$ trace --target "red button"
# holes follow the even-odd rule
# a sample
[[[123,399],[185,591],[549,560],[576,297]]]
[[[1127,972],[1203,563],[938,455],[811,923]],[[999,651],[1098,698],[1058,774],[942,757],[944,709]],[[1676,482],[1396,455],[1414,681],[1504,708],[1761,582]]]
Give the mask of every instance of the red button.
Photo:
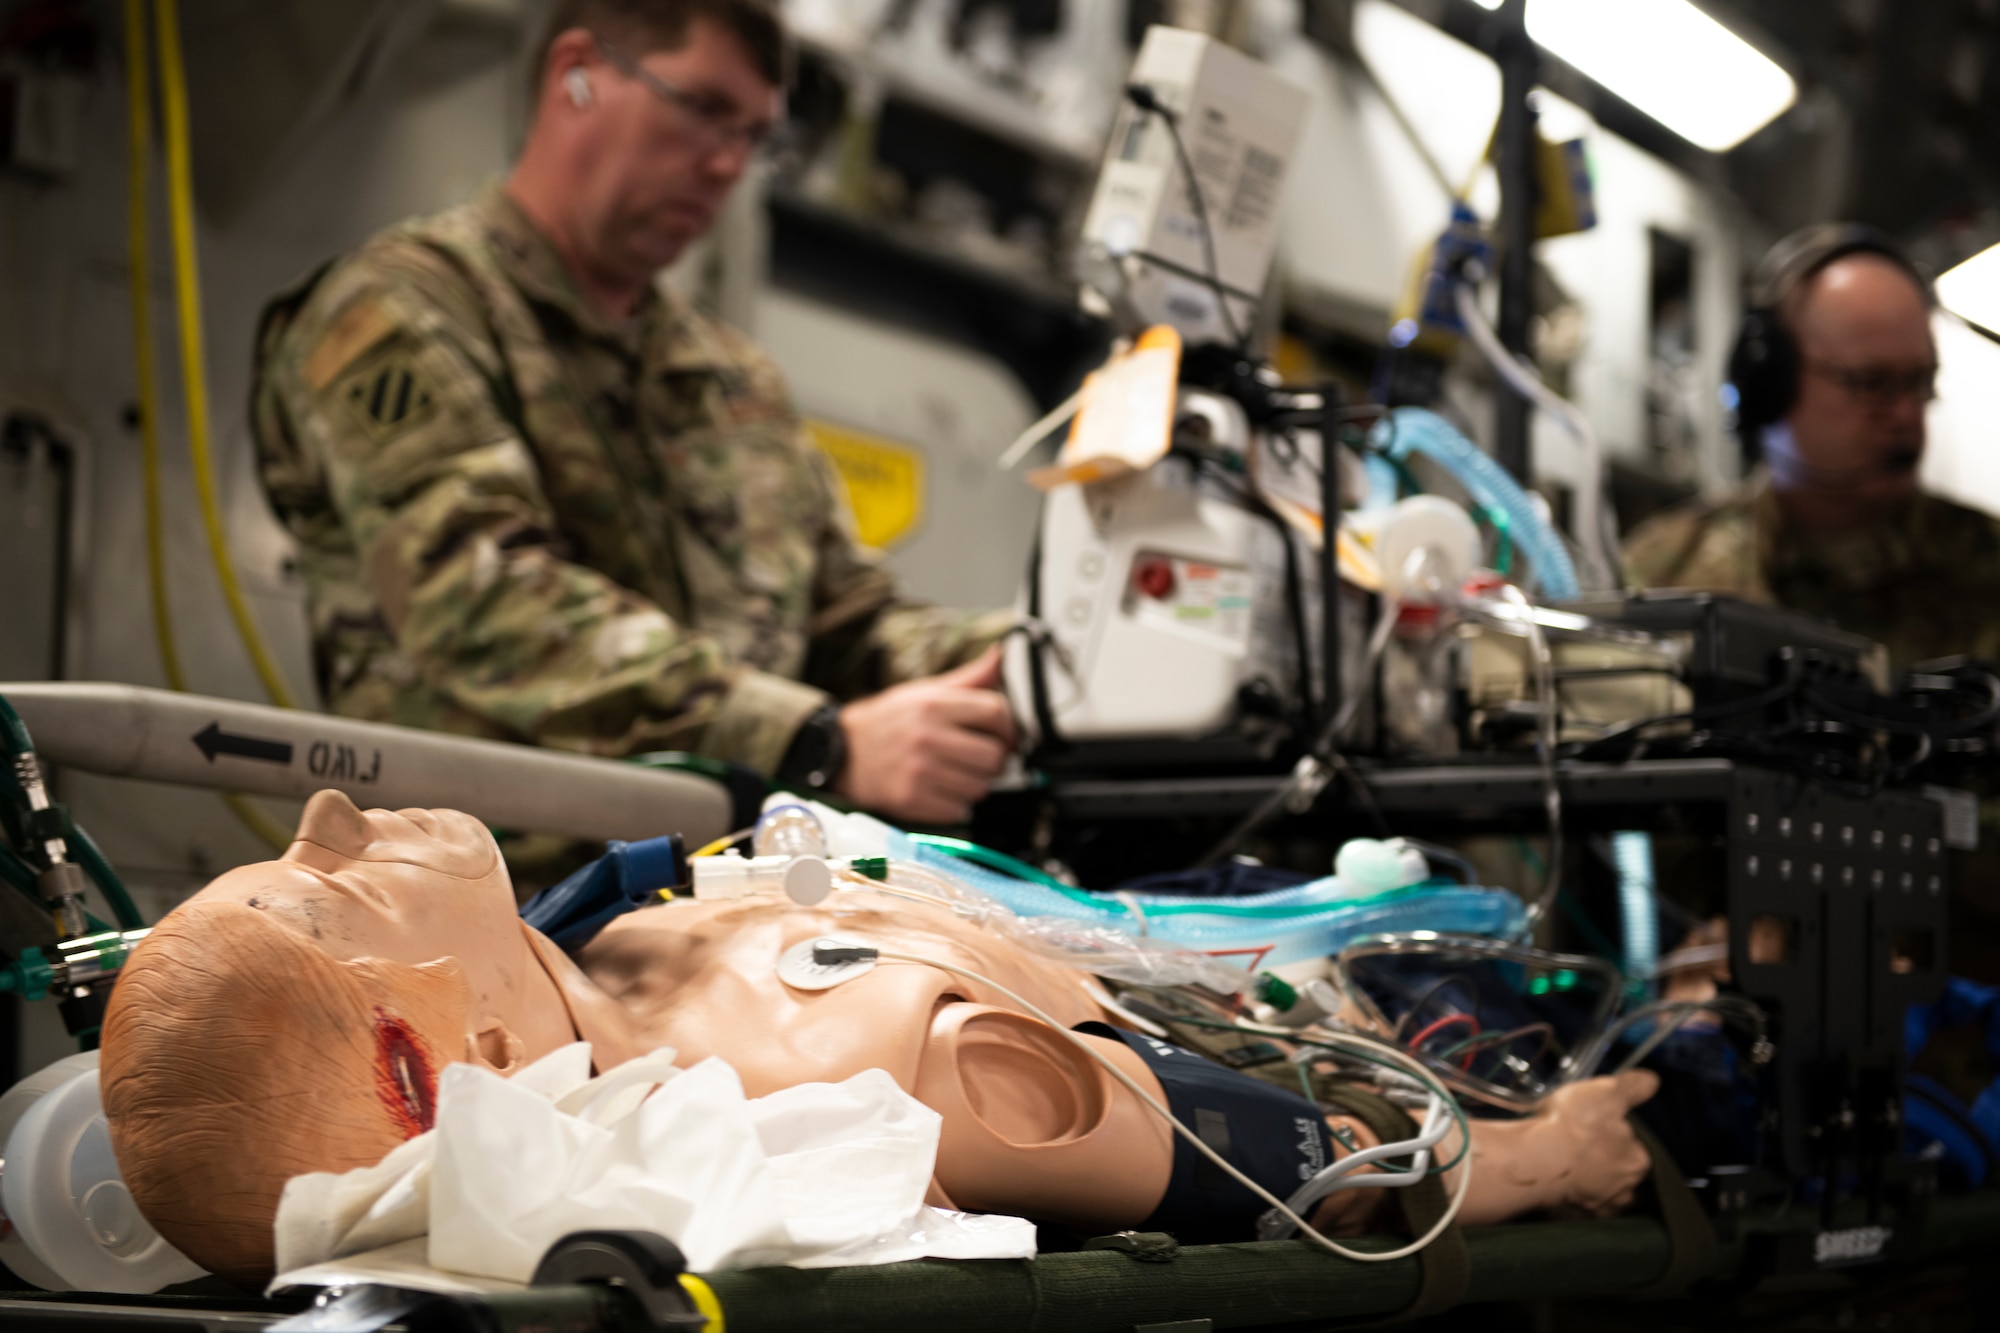
[[[1158,600],[1166,600],[1172,596],[1176,587],[1176,579],[1172,562],[1162,559],[1155,558],[1138,561],[1135,565],[1133,573],[1133,584],[1143,595]]]

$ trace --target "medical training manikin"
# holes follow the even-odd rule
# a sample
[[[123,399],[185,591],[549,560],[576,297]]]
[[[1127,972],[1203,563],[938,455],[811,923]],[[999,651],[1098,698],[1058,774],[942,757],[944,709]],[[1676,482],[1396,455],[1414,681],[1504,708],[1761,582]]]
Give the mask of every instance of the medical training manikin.
[[[1138,1227],[1160,1210],[1175,1170],[1175,1140],[1160,1119],[1063,1036],[979,983],[932,966],[887,963],[828,990],[797,989],[779,977],[777,962],[790,947],[834,931],[967,967],[1016,991],[1066,1025],[1118,1023],[1084,973],[1036,956],[1005,935],[889,894],[843,894],[837,911],[766,899],[662,904],[617,918],[572,959],[518,919],[505,867],[486,828],[456,811],[362,811],[328,790],[314,797],[284,858],[229,871],[164,919],[127,962],[103,1026],[102,1090],[118,1161],[139,1208],[171,1243],[208,1270],[250,1284],[273,1270],[273,1219],[288,1178],[368,1166],[434,1123],[439,1070],[459,1060],[508,1074],[580,1038],[591,1043],[599,1072],[666,1045],[685,1066],[714,1054],[731,1063],[751,1096],[880,1068],[943,1119],[931,1201],[1101,1231]],[[1529,1119],[1473,1121],[1472,1178],[1460,1220],[1479,1225],[1545,1207],[1609,1214],[1627,1205],[1649,1162],[1624,1117],[1655,1085],[1644,1071],[1564,1086]],[[1157,1066],[1109,1027],[1085,1038],[1157,1099],[1167,1100]],[[1366,1228],[1384,1190],[1332,1194],[1312,1218],[1319,1228],[1352,1233]],[[1343,1143],[1374,1143],[1366,1125],[1328,1116]]]

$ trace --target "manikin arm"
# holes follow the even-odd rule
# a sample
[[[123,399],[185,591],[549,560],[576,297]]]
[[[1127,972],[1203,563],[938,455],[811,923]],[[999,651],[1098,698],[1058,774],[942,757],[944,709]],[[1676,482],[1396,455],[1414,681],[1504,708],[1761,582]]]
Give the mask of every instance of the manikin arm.
[[[1475,1120],[1470,1160],[1474,1174],[1460,1221],[1468,1225],[1489,1225],[1536,1210],[1577,1211],[1592,1217],[1612,1216],[1628,1207],[1650,1167],[1650,1157],[1626,1118],[1631,1109],[1649,1099],[1658,1088],[1658,1077],[1648,1070],[1635,1070],[1567,1085],[1551,1095],[1536,1114],[1519,1120]],[[1456,1173],[1447,1173],[1447,1186],[1456,1187]]]
[[[913,1092],[945,1120],[936,1171],[938,1194],[960,1208],[1021,1214],[1104,1231],[1134,1227],[1149,1217],[1166,1193],[1174,1155],[1172,1132],[1162,1120],[1065,1037],[1025,1015],[987,1005],[948,1003],[936,1010]],[[1536,1115],[1515,1121],[1472,1121],[1472,1183],[1460,1218],[1470,1225],[1488,1224],[1540,1209],[1573,1210],[1604,1217],[1628,1206],[1650,1162],[1625,1117],[1630,1108],[1652,1096],[1658,1079],[1647,1071],[1580,1081],[1554,1093]],[[1321,1230],[1350,1234],[1369,1229],[1385,1199],[1383,1190],[1349,1190],[1330,1196],[1312,1219]],[[1084,1038],[1164,1105],[1167,1093],[1149,1067],[1117,1039]],[[1356,1119],[1327,1117],[1366,1148],[1378,1140]],[[1457,1151],[1456,1131],[1438,1150],[1447,1159]]]

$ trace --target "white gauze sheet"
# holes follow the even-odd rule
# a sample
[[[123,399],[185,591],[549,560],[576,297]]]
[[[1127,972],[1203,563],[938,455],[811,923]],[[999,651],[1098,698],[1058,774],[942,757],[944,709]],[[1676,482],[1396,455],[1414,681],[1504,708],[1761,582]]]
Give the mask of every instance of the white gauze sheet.
[[[804,1084],[757,1099],[747,1099],[734,1069],[718,1058],[681,1071],[666,1049],[592,1079],[587,1043],[556,1051],[509,1079],[472,1065],[449,1065],[439,1079],[436,1125],[366,1169],[293,1178],[283,1192],[276,1222],[277,1287],[315,1284],[325,1272],[365,1276],[369,1252],[394,1250],[404,1286],[414,1241],[427,1237],[427,1264],[442,1273],[526,1283],[549,1246],[570,1232],[597,1229],[648,1229],[676,1242],[694,1272],[777,1264],[807,1267],[893,1262],[917,1258],[1025,1258],[1034,1255],[1034,1228],[1022,1219],[954,1213],[924,1205],[939,1138],[940,1119],[877,1068],[835,1084]]]

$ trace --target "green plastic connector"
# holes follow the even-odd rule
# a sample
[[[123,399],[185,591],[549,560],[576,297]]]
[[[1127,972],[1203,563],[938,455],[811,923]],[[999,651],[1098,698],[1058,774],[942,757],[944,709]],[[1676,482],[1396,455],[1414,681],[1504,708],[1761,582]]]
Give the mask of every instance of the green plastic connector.
[[[1290,1011],[1296,1004],[1299,997],[1296,989],[1281,978],[1269,972],[1259,974],[1258,999],[1281,1012]]]
[[[48,994],[55,979],[55,971],[38,947],[29,947],[23,951],[19,958],[0,967],[0,993],[12,993],[27,1001],[40,1000]]]
[[[889,874],[889,860],[885,857],[858,857],[850,859],[850,867],[855,873],[880,882],[886,882]]]

